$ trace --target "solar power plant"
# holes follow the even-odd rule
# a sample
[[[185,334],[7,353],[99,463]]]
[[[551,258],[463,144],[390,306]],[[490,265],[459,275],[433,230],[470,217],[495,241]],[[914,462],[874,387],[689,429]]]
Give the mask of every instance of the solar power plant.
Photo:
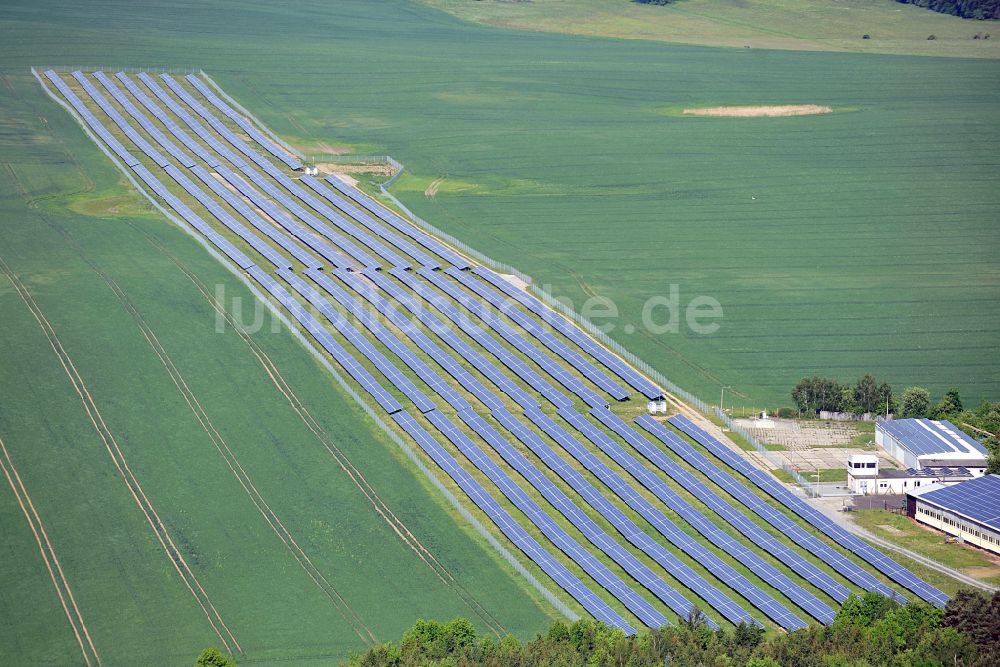
[[[699,442],[714,455],[751,481],[757,486],[835,541],[856,554],[897,582],[932,604],[943,606],[949,597],[920,579],[891,559],[835,523],[829,518],[793,494],[774,478],[755,468],[685,417],[679,415],[671,418],[670,422]]]
[[[630,398],[660,399],[664,391],[538,298],[487,267],[475,264],[441,241],[335,175],[318,178],[294,173],[302,163],[203,78],[74,72],[66,79],[49,69],[43,73],[106,151],[121,161],[175,219],[227,259],[227,265],[263,296],[283,318],[289,316],[328,368],[345,373],[373,414],[389,414],[388,426],[417,445],[511,544],[579,609],[631,635],[639,625],[656,628],[705,608],[707,625],[748,623],[791,630],[832,622],[836,607],[858,588],[903,598],[873,571],[935,605],[944,605],[945,595],[834,522],[684,416],[670,417],[670,423],[698,445],[646,414],[636,418]],[[983,510],[976,498],[956,496],[955,502],[970,512]]]
[[[400,359],[437,394],[458,411],[469,410],[473,408],[464,397],[456,391],[423,361],[419,356],[415,354],[386,327],[381,324],[375,316],[328,276],[316,270],[308,270],[304,273],[330,295]],[[295,274],[289,274],[289,281]]]
[[[435,409],[434,403],[405,375],[374,346],[338,311],[318,292],[295,274],[289,271],[279,270],[277,274],[284,279],[331,323],[343,337],[349,341],[355,348],[377,368],[382,375],[417,406],[423,413]]]
[[[354,209],[360,216],[350,216],[371,233],[392,244],[415,260],[420,265],[431,268],[440,268],[440,264],[404,238],[390,232],[380,225],[371,220],[371,218]],[[303,175],[299,180],[319,195],[342,210],[346,207],[353,208],[342,199],[335,194],[319,180],[309,175]],[[350,215],[350,211],[346,211]]]
[[[684,460],[694,466],[728,494],[810,553],[816,555],[847,579],[866,589],[890,596],[898,594],[836,550],[831,548],[752,492],[734,477],[718,467],[710,460],[681,439],[670,437],[670,432],[654,419],[637,419],[636,423],[641,425]]]
[[[515,355],[484,330],[471,322],[453,305],[452,301],[436,293],[418,279],[406,272],[393,269],[388,272],[393,275],[451,321],[459,329],[479,344],[511,371],[530,386],[544,398],[557,407],[569,406],[573,403],[563,394],[554,388],[523,361]],[[495,372],[501,375],[500,371]]]

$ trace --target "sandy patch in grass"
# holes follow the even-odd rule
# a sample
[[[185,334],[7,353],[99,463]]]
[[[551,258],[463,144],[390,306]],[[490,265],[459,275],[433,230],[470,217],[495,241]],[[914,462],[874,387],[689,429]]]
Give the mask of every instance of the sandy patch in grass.
[[[780,117],[832,113],[831,107],[810,104],[800,105],[750,106],[726,106],[684,109],[683,114],[688,115],[722,117]]]
[[[318,167],[322,172],[329,173],[335,173],[341,175],[347,172],[360,173],[373,173],[391,176],[394,172],[393,166],[386,164],[347,164],[325,163],[316,163],[314,166]]]
[[[441,185],[446,177],[443,176],[436,179],[429,184],[425,190],[424,193],[425,196],[431,198],[435,197]]]

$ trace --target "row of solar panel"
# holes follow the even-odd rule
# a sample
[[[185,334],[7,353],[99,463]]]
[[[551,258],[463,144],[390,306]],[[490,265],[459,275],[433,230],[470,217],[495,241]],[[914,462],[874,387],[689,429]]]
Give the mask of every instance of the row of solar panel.
[[[663,398],[663,390],[657,387],[613,354],[599,345],[573,325],[539,300],[525,291],[517,288],[486,267],[478,266],[471,271],[481,277],[505,294],[524,306],[531,312],[538,316],[612,371],[620,378],[651,400]]]
[[[939,606],[946,604],[948,596],[920,579],[911,572],[832,521],[829,517],[809,505],[778,482],[774,477],[759,470],[681,414],[670,418],[670,422],[693,438],[718,458],[745,477],[766,493],[842,546],[856,554],[890,578],[927,601]],[[642,424],[649,423],[648,414],[636,420]]]
[[[464,402],[464,399],[461,399],[462,402],[460,403],[456,401],[457,394],[455,394],[455,395],[449,398],[450,397],[445,397],[449,402],[451,404],[458,410],[462,411],[466,411],[468,410],[467,406],[468,406],[467,402]],[[428,370],[425,365],[423,371],[417,371],[415,367],[412,365],[411,364],[411,368],[414,368],[415,372],[417,372],[422,378],[426,380],[428,379],[432,379],[427,373]],[[495,411],[496,410],[496,406],[495,397],[491,397],[493,398],[488,401],[490,402],[484,402],[484,404],[488,404],[486,405]],[[450,369],[455,371],[456,367],[453,361],[449,364],[448,362],[443,362],[442,367],[447,369],[446,370]],[[466,297],[462,297],[464,298],[456,299],[461,303],[462,303],[468,307],[469,307],[470,303],[466,299],[468,298]],[[433,404],[429,403],[429,400],[427,403],[423,403],[421,408],[422,410],[426,408],[431,409],[433,409]],[[202,174],[199,174],[199,176],[204,182],[204,177],[211,179],[211,178],[204,170],[200,170],[202,171]],[[526,326],[525,324],[526,323],[522,321],[517,323],[524,328],[530,332],[528,333],[534,333],[530,330],[530,326]],[[450,274],[457,279],[459,278],[457,277],[464,275],[459,272],[457,272],[449,271]],[[488,391],[486,391],[484,387],[483,389],[481,384],[480,383],[479,388],[480,393],[488,393]],[[436,278],[436,276],[435,276],[428,271],[424,276],[426,278],[430,276],[432,278]],[[437,386],[447,386],[442,381],[441,383],[439,378],[437,378]],[[505,336],[505,337],[509,342],[513,342],[511,340],[511,338],[509,335],[510,331],[508,326],[508,336]],[[440,281],[444,279],[438,279],[437,286],[440,288],[442,288],[442,284]],[[483,294],[481,292],[474,289],[473,290],[473,291],[481,296],[483,296]],[[420,407],[421,403],[420,399],[414,399],[415,401]],[[467,282],[466,282],[462,284],[464,284],[471,289],[473,286],[471,285]],[[531,349],[534,349],[535,352],[540,354],[540,351],[537,350],[537,348],[533,348],[533,345]],[[474,312],[476,311],[472,309],[476,307],[473,302],[472,308],[468,308]],[[429,386],[435,387],[434,386],[436,385],[429,382],[428,381]],[[382,339],[385,344],[388,339],[384,339],[380,338],[381,341]],[[444,291],[448,292],[449,288],[444,288]],[[458,295],[457,293],[453,293],[452,296],[456,296]],[[596,408],[599,407],[603,407],[603,405],[599,406],[592,406]],[[597,413],[598,411],[598,409],[596,409],[592,412]],[[497,305],[495,301],[491,301],[491,303],[494,303],[494,305]],[[437,352],[441,353],[440,352],[440,349],[438,347]],[[551,349],[552,349],[552,346],[546,345]],[[391,378],[390,379],[391,381],[392,377],[389,375],[386,376]],[[293,277],[298,280],[301,280],[296,277],[292,276]],[[521,347],[521,348],[523,352],[523,343]],[[174,153],[168,149],[168,152]],[[334,201],[332,202],[335,204],[338,202]],[[451,285],[451,288],[454,288],[454,285]],[[425,340],[424,343],[430,342]],[[163,189],[161,185],[159,189]],[[326,279],[325,276],[323,278],[327,280],[329,280],[330,279]],[[256,267],[253,268],[259,271],[259,269],[256,269]],[[505,312],[509,312],[506,310],[502,311]],[[426,400],[426,397],[423,397],[424,400]],[[156,136],[154,133],[154,138],[156,138]],[[295,246],[293,243],[293,247],[298,247],[296,246]],[[486,321],[486,319],[484,316],[484,321]],[[287,280],[287,277],[283,275],[282,277],[286,277]],[[528,322],[530,322],[530,319],[528,319]],[[357,334],[357,336],[360,336],[360,334]],[[523,338],[519,340],[523,341]],[[461,368],[459,365],[457,368]],[[695,522],[697,522],[697,519],[695,519]],[[315,280],[315,276],[310,276],[313,277],[314,277]],[[495,295],[498,297],[499,297],[499,295]],[[519,313],[520,313],[520,311],[516,311]],[[403,348],[405,351],[405,346]],[[393,350],[396,351],[398,351],[398,347],[397,350]],[[97,103],[100,105],[100,102]],[[153,157],[151,154],[150,157]],[[454,311],[451,312],[454,314]],[[271,228],[272,230],[273,232],[273,228]],[[289,272],[285,272],[283,273],[287,273]],[[322,274],[318,274],[316,275],[320,275]],[[523,316],[523,312],[521,315]],[[543,364],[543,368],[545,367]],[[412,399],[413,399],[412,395],[411,398]],[[502,406],[500,409],[502,410]],[[694,523],[691,525],[695,525]],[[786,621],[787,623],[787,619],[786,617]],[[130,111],[129,111],[130,113],[132,112]],[[127,131],[126,134],[128,134]],[[149,154],[148,151],[147,154]],[[190,183],[190,181],[187,182]],[[272,238],[274,238],[273,235]],[[288,238],[286,237],[285,237],[286,239]],[[478,284],[481,285],[481,284],[482,283]],[[314,305],[316,305],[315,302]],[[496,329],[496,327],[493,328]],[[361,337],[362,339],[364,338],[362,337]],[[394,337],[393,340],[395,340]],[[397,341],[396,341],[397,343],[399,342]],[[324,347],[326,347],[325,344]],[[403,358],[402,355],[401,358]],[[625,379],[624,376],[623,379]],[[406,393],[405,390],[404,393]],[[806,608],[805,605],[804,608]],[[818,618],[820,617],[818,616],[817,616]],[[798,620],[796,619],[795,619],[796,621]],[[103,109],[103,104],[102,107]],[[111,115],[113,114],[108,114]],[[288,274],[291,275],[293,274]],[[349,275],[351,274],[346,274]],[[405,362],[405,357],[404,360]],[[551,390],[554,391],[556,390]],[[526,406],[521,406],[524,407]],[[611,413],[606,413],[609,414]],[[779,589],[780,591],[780,586]]]
[[[196,76],[190,74],[185,77],[211,104],[242,128],[252,139],[293,170],[302,169],[302,164],[286,151],[281,149],[278,145],[267,137],[245,118],[216,96],[209,86]]]

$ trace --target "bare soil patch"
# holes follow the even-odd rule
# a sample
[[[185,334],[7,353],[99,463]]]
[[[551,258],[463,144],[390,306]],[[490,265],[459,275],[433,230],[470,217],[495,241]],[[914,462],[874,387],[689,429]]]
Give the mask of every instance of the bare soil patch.
[[[373,173],[385,175],[392,175],[393,171],[393,167],[388,164],[347,164],[325,163],[316,163],[314,166],[318,167],[321,171],[328,173],[335,173],[339,175],[347,172],[362,173]]]
[[[427,187],[424,192],[425,196],[431,198],[435,197],[441,185],[446,177],[443,176],[436,179],[430,183]]]
[[[831,107],[810,104],[800,105],[750,106],[726,106],[684,109],[683,115],[723,117],[780,117],[832,113]]]

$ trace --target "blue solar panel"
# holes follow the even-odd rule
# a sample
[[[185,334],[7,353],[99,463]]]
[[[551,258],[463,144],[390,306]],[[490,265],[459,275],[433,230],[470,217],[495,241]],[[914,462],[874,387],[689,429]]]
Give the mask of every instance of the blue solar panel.
[[[416,273],[435,286],[453,300],[474,314],[497,334],[517,350],[530,359],[565,388],[576,395],[589,405],[606,407],[608,402],[586,386],[577,378],[505,323],[500,316],[466,293],[457,285],[441,274],[427,268],[421,268]],[[553,398],[559,408],[572,402],[559,392],[554,390]],[[457,269],[451,269],[456,273],[461,274]]]
[[[678,415],[670,419],[671,423],[695,439],[714,455],[758,486],[762,490],[835,541],[856,554],[898,583],[935,605],[943,606],[949,599],[944,593],[924,582],[894,561],[835,523],[828,517],[792,493],[771,475],[759,470],[686,418]],[[645,415],[636,420],[642,425],[642,419]]]
[[[715,576],[741,595],[778,624],[789,630],[804,628],[806,624],[787,608],[685,532],[661,513],[654,525],[665,537],[705,567]],[[669,486],[579,413],[563,408],[559,414],[668,507],[689,522],[691,526],[710,539],[719,539],[714,525],[676,494]],[[807,605],[819,615],[824,613],[813,605],[822,605],[813,595],[811,600],[795,591],[796,585],[774,576],[757,556],[731,539],[718,544],[747,567],[792,598],[802,598],[798,603]],[[832,620],[832,609],[829,618],[823,621]]]
[[[395,414],[402,410],[400,403],[376,381],[372,374],[334,340],[329,331],[273,278],[257,266],[249,268],[247,272],[307,330],[310,334],[362,387],[388,414]]]
[[[515,287],[487,268],[479,266],[471,271],[481,277],[507,295],[513,298],[580,347],[627,383],[650,399],[658,399],[663,397],[663,390],[654,385],[616,356],[598,344],[565,319],[532,295]]]
[[[616,612],[574,575],[523,529],[475,479],[459,465],[457,461],[406,412],[402,411],[395,414],[393,418],[435,462],[524,554],[533,561],[561,587],[597,619],[612,627],[620,628],[628,635],[635,635],[635,630]]]
[[[593,474],[632,509],[638,513],[653,526],[675,535],[680,540],[682,535],[680,528],[673,532],[668,527],[673,525],[668,518],[618,475],[561,427],[538,409],[524,411],[525,416],[565,450],[569,455]],[[749,613],[660,545],[643,539],[644,546],[649,549],[649,555],[661,566],[735,625],[741,622],[759,624]],[[641,539],[641,533],[632,533],[633,537]]]
[[[450,300],[435,292],[418,279],[407,272],[392,269],[389,273],[398,279],[451,321],[459,329],[475,341],[547,400],[557,406],[573,405],[571,401],[542,378],[523,361],[508,350],[485,331],[471,322],[456,309]]]
[[[825,624],[831,623],[835,615],[834,610],[800,586],[720,528],[707,516],[678,495],[667,485],[661,481],[656,481],[657,488],[652,490],[663,502],[710,542],[732,556],[757,575],[765,582],[783,594],[814,618]],[[653,465],[670,475],[686,479],[680,466],[607,410],[595,409],[590,412],[604,424],[609,426]],[[626,450],[619,448],[607,435],[595,428],[593,439],[602,449],[613,445],[621,456]],[[660,480],[651,472],[647,478]],[[691,488],[683,487],[691,493]],[[642,465],[633,459],[637,465]]]
[[[78,70],[71,74],[94,101],[112,120],[129,139],[135,145],[155,163],[160,167],[165,167],[171,163],[149,143],[146,139],[136,132],[129,122],[110,104],[84,74]]]
[[[275,272],[290,285],[327,319],[343,337],[349,341],[364,357],[370,361],[389,382],[412,401],[421,412],[427,412],[436,409],[434,403],[405,375],[390,361],[355,327],[316,290],[298,276],[290,271],[280,270]]]
[[[304,273],[331,296],[352,315],[381,342],[399,358],[436,393],[443,398],[458,411],[471,410],[471,405],[422,360],[414,353],[387,328],[381,324],[373,312],[365,308],[329,277],[317,271],[308,270]]]
[[[296,201],[287,195],[270,180],[262,176],[248,165],[244,165],[240,170],[242,174],[269,196],[293,215],[355,259],[362,266],[376,268],[380,266],[379,262],[364,251],[356,244],[311,214]],[[224,173],[220,168],[219,173]]]
[[[243,217],[256,229],[274,241],[292,256],[308,268],[319,268],[323,265],[318,259],[303,249],[289,237],[259,215],[241,198],[234,194],[203,168],[195,165],[191,170],[215,195],[221,198]]]
[[[426,326],[439,338],[494,384],[497,388],[523,407],[537,407],[538,402],[500,371],[497,367],[455,334],[453,330],[423,308],[412,295],[407,293],[385,276],[377,272],[365,269],[362,273],[373,283],[395,299],[398,304],[404,307]]]
[[[227,213],[218,203],[215,199],[205,193],[176,166],[169,165],[165,170],[183,189],[196,199],[217,219],[231,231],[240,237],[277,268],[289,268],[291,265],[288,259],[278,253],[270,246]]]
[[[478,469],[491,480],[498,489],[557,547],[646,624],[651,627],[660,627],[668,621],[643,598],[637,594],[599,560],[589,553],[558,524],[491,459],[446,417],[437,411],[426,414],[429,421]]]
[[[404,238],[387,230],[323,184],[323,182],[309,175],[301,176],[299,181],[305,184],[319,195],[350,216],[373,234],[385,240],[414,259],[418,264],[438,269],[441,265]]]
[[[545,346],[569,363],[587,378],[609,394],[616,400],[621,401],[628,399],[628,393],[616,383],[582,356],[550,333],[535,319],[527,315],[516,306],[514,302],[506,298],[470,273],[451,267],[444,272],[485,300],[511,319]]]
[[[94,72],[95,77],[122,108],[169,154],[183,166],[189,168],[195,165],[196,161],[167,138],[149,118],[136,107],[132,102],[110,78],[102,72]]]
[[[290,168],[294,170],[301,169],[302,164],[296,159],[268,138],[250,122],[215,95],[208,85],[203,82],[197,77],[189,74],[186,78],[209,102],[243,129],[256,142],[275,157],[282,161]]]
[[[578,472],[564,461],[532,431],[526,427],[504,408],[492,411],[493,418],[534,453],[554,472],[569,485],[595,510],[618,530],[621,535],[656,561],[666,563],[665,570],[672,573],[679,562],[611,503]],[[694,609],[694,605],[645,566],[615,544],[604,547],[594,542],[682,618],[687,618]],[[536,488],[543,489],[555,499],[554,505],[560,508],[568,502],[547,478],[543,475],[523,456],[505,442],[499,442],[501,455]],[[597,534],[599,540],[605,541],[585,519],[578,517],[580,530],[590,539],[592,534]],[[569,511],[573,514],[580,511],[573,506]],[[709,618],[709,626],[718,627]]]
[[[914,419],[880,421],[877,427],[902,443],[905,448],[917,456],[938,455],[946,459],[951,455],[960,454],[985,458],[989,453],[983,445],[946,420]]]
[[[420,230],[357,189],[349,185],[335,176],[328,176],[325,180],[341,193],[355,201],[398,231],[409,237],[428,250],[436,254],[448,263],[461,269],[466,269],[471,266],[463,257],[433,237]]]
[[[384,316],[443,369],[453,377],[468,391],[477,398],[489,409],[501,408],[504,404],[474,376],[470,373],[448,353],[443,350],[426,335],[409,319],[401,313],[370,284],[352,273],[338,269],[333,274],[372,305],[380,314]]]
[[[112,135],[69,87],[52,69],[45,71],[46,77],[53,83],[74,109],[84,120],[94,133],[98,135],[105,144],[129,167],[134,167],[142,163],[133,155]]]
[[[133,97],[167,128],[167,130],[189,150],[212,168],[220,164],[219,159],[194,140],[167,114],[152,100],[123,72],[118,72],[115,76],[125,87]]]
[[[615,414],[606,410],[594,409],[591,414],[641,453],[682,487],[701,501],[714,512],[756,544],[780,560],[801,576],[839,602],[845,601],[850,594],[849,590],[789,547],[772,536],[741,512],[718,496],[696,477],[664,455]],[[677,437],[663,429],[663,436]]]
[[[234,173],[225,168],[219,167],[216,172],[231,186],[285,230],[326,260],[336,267],[347,267],[352,266],[350,260],[335,249],[328,243],[293,220],[288,214]]]

